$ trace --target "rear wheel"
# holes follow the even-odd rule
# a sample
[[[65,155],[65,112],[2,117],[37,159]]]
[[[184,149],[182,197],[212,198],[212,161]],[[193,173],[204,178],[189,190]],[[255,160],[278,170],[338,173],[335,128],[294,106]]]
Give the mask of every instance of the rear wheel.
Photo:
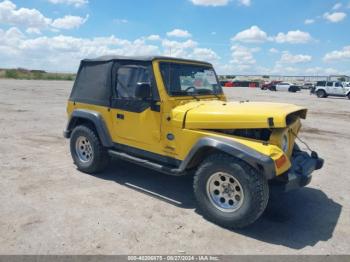
[[[86,126],[77,126],[73,131],[71,135],[70,143],[70,147],[71,153],[74,163],[80,171],[87,173],[97,173],[103,171],[109,163],[110,158],[106,149],[104,148],[96,134],[92,129]]]
[[[268,201],[269,194],[269,190],[267,181],[263,175],[244,162],[230,156],[223,154],[215,154],[208,157],[200,166],[195,175],[194,182],[194,191],[198,204],[200,210],[203,216],[217,224],[227,228],[241,228],[249,225],[259,218],[262,213],[265,209]]]
[[[317,97],[321,98],[325,98],[326,96],[326,92],[323,90],[317,90],[316,93]]]
[[[350,101],[350,92],[347,96],[347,97]]]

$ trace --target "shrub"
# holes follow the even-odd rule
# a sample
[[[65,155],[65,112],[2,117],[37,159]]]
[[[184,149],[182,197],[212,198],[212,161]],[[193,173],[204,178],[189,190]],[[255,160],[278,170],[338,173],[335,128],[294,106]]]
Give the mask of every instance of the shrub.
[[[12,69],[10,70],[6,70],[5,75],[6,78],[10,78],[17,79],[18,77],[18,75],[17,70]]]

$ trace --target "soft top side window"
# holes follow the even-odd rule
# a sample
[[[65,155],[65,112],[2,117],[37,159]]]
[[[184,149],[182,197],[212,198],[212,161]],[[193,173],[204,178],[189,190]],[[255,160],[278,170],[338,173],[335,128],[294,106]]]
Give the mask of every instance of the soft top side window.
[[[150,72],[147,67],[139,65],[123,65],[118,68],[117,73],[116,93],[118,98],[131,99],[136,99],[135,94],[136,87],[138,83],[142,82],[151,84]]]

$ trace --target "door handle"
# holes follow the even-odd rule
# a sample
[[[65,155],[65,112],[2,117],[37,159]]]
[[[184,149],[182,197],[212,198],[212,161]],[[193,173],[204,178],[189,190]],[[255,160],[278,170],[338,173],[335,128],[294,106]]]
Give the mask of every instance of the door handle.
[[[118,119],[124,120],[124,114],[122,114],[118,113],[117,116]]]

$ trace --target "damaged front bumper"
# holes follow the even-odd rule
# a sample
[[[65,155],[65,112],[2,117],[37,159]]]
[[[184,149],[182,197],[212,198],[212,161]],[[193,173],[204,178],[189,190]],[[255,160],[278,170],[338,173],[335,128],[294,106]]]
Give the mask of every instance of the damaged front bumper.
[[[270,185],[277,188],[279,190],[284,191],[288,191],[296,189],[303,187],[307,185],[311,182],[312,176],[312,172],[319,169],[323,168],[324,160],[321,158],[319,158],[316,152],[312,152],[310,156],[307,152],[298,150],[294,150],[291,160],[292,167],[285,173],[277,177],[271,181]]]

